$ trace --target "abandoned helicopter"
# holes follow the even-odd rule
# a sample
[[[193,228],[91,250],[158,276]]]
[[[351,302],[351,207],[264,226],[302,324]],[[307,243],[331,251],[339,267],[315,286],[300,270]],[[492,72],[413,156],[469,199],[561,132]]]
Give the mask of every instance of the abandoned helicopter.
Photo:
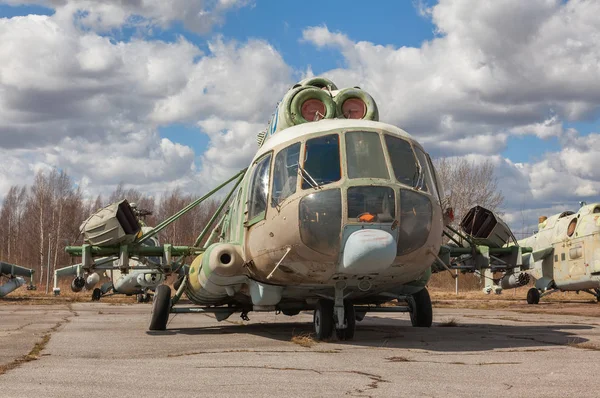
[[[530,281],[532,276],[535,280],[535,287],[530,288],[527,295],[527,304],[538,304],[541,297],[560,291],[580,291],[591,294],[600,302],[600,203],[583,204],[577,212],[567,211],[548,217],[543,216],[539,218],[538,232],[529,237],[517,241],[506,225],[497,214],[478,206],[470,210],[461,221],[460,226],[464,234],[456,233],[454,241],[458,247],[484,245],[495,248],[495,256],[485,252],[485,249],[475,252],[467,250],[449,262],[449,268],[470,272],[482,272],[488,283],[484,289],[484,294],[493,292],[500,294],[502,290],[526,286]],[[493,279],[494,272],[502,272],[502,278]],[[455,247],[450,249],[455,254],[460,250]]]
[[[249,311],[279,311],[289,316],[312,309],[315,335],[319,339],[327,339],[335,333],[340,340],[352,339],[356,324],[369,312],[409,312],[413,327],[429,327],[432,323],[432,305],[426,286],[431,274],[433,264],[447,270],[451,259],[461,254],[485,252],[500,255],[508,250],[497,247],[442,247],[442,236],[447,213],[442,207],[443,191],[430,158],[419,143],[401,128],[380,122],[377,105],[369,93],[357,87],[340,89],[329,79],[315,77],[306,79],[291,88],[277,107],[267,129],[258,135],[259,148],[249,167],[149,231],[141,233],[129,220],[132,216],[126,201],[120,203],[115,214],[90,227],[83,225],[85,245],[65,248],[69,254],[83,257],[84,267],[91,267],[95,257],[119,256],[119,268],[128,273],[128,256],[163,256],[165,264],[170,264],[172,256],[196,256],[185,275],[175,283],[176,292],[171,298],[171,288],[164,284],[156,288],[149,330],[165,330],[170,313],[210,312],[221,321],[238,311],[245,320]],[[145,242],[192,208],[235,179],[235,183],[193,246],[143,246]],[[176,305],[184,293],[197,307],[181,307]],[[386,307],[379,305],[393,299],[405,305]],[[528,249],[517,247],[518,254]],[[204,245],[200,246],[214,225]]]
[[[99,259],[86,267],[81,263],[55,270],[53,295],[60,295],[60,289],[58,285],[58,278],[62,276],[75,275],[71,283],[71,290],[76,293],[83,290],[92,291],[91,301],[98,301],[104,296],[109,296],[117,294],[136,295],[137,302],[148,302],[157,286],[165,282],[165,273],[170,273],[170,269],[163,270],[161,266],[162,258],[154,256],[138,258],[130,258],[128,267],[120,267],[116,256],[110,256]],[[83,222],[81,229],[85,228],[88,234],[87,239],[102,244],[102,239],[107,236],[105,220],[117,216],[121,216],[120,208],[127,206],[129,219],[121,218],[120,222],[126,223],[140,235],[153,229],[146,226],[142,218],[152,213],[142,209],[138,209],[134,202],[130,205],[122,201],[107,206],[95,213]],[[144,246],[156,247],[160,244],[156,236],[145,241]],[[98,287],[94,287],[107,276],[110,280]]]

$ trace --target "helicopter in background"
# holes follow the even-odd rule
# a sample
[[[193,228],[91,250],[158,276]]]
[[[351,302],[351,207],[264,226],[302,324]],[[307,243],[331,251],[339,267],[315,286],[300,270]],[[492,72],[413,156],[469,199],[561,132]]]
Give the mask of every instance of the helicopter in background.
[[[33,283],[33,279],[34,271],[31,269],[8,263],[0,261],[0,278],[7,278],[7,281],[0,285],[0,298],[5,296],[20,287],[26,284],[24,277],[29,277],[30,282],[27,286],[27,290],[36,290],[36,286]]]

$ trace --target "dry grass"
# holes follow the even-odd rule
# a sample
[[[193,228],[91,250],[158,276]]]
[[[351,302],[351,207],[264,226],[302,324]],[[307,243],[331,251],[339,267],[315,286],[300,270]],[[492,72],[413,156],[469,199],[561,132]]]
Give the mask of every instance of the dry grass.
[[[29,353],[9,363],[4,365],[0,365],[0,376],[11,370],[17,368],[23,364],[38,359],[42,351],[43,351],[50,339],[51,335],[50,333],[44,335],[40,341],[36,343]]]
[[[439,325],[438,323],[438,327],[457,327],[458,325],[458,323],[455,318],[452,318],[448,320],[440,323]]]
[[[394,356],[396,357],[391,357],[385,358],[387,361],[392,362],[413,362],[415,361],[406,357],[400,356]]]
[[[594,350],[595,351],[600,351],[600,345],[588,341],[584,342],[579,342],[573,341],[575,342],[569,342],[567,345],[571,347],[582,349]]]
[[[313,339],[313,338],[311,333],[307,333],[303,334],[295,335],[291,338],[291,342],[295,344],[299,345],[303,347],[309,348],[313,346],[318,343]]]

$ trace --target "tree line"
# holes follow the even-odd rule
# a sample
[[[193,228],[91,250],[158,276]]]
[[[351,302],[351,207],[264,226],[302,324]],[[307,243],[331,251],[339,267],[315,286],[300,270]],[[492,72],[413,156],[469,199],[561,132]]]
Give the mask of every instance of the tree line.
[[[93,213],[111,203],[124,199],[136,204],[139,209],[147,210],[152,213],[143,220],[150,227],[172,215],[199,197],[183,193],[179,188],[166,192],[158,200],[135,189],[127,189],[123,184],[119,184],[114,191],[105,197],[99,195],[93,200],[85,198],[80,189],[65,172],[54,169],[49,171],[38,171],[31,186],[12,185],[3,200],[0,212],[0,260],[30,268],[35,271],[34,283],[44,286],[53,283],[54,269],[79,262],[78,258],[72,258],[63,250],[67,245],[81,245],[83,241],[79,228],[83,221]],[[220,203],[209,199],[193,209],[161,232],[158,239],[162,242],[171,242],[182,245],[192,245]]]

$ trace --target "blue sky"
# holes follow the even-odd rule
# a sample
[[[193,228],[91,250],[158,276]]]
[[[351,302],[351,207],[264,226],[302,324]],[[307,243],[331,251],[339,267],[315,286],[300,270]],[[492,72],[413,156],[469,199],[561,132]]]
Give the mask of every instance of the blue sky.
[[[326,71],[346,66],[344,58],[337,49],[319,49],[302,40],[302,31],[310,26],[327,26],[331,32],[342,32],[354,41],[366,41],[385,46],[400,47],[420,47],[423,42],[431,40],[436,36],[436,27],[427,16],[419,15],[418,2],[386,0],[377,3],[377,7],[353,7],[342,1],[327,1],[309,0],[302,3],[303,12],[298,9],[297,3],[286,1],[258,1],[249,6],[238,8],[228,13],[224,23],[209,34],[202,35],[186,30],[181,22],[174,21],[167,29],[154,29],[148,39],[175,42],[181,35],[208,54],[207,42],[217,35],[243,42],[253,38],[266,41],[280,53],[287,64],[294,68],[298,76],[309,67],[317,75]],[[544,153],[560,150],[558,138],[540,139],[534,136],[510,136],[501,154],[516,163],[538,160]],[[205,151],[210,139],[192,124],[175,123],[158,127],[161,136],[192,147],[198,155]],[[39,6],[23,5],[16,6],[0,4],[0,19],[31,14],[50,15],[55,14],[53,9]],[[599,131],[598,120],[565,123],[565,127],[575,128],[583,135]],[[102,33],[118,40],[127,41],[136,36],[136,30],[128,27]],[[433,3],[420,2],[426,7]]]

